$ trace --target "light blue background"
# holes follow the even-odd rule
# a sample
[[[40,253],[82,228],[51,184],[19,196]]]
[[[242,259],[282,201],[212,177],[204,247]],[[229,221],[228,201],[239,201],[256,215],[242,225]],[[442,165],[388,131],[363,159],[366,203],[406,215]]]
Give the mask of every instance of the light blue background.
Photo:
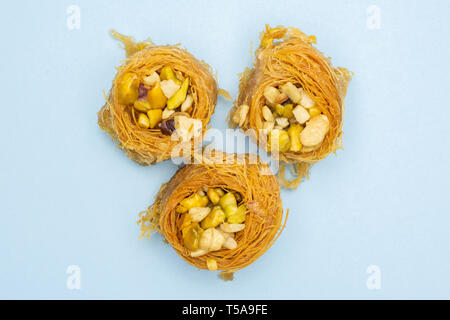
[[[146,298],[150,299],[307,298],[450,298],[449,111],[449,30],[450,10],[449,1],[293,1],[160,1],[12,1],[4,3],[0,14],[1,47],[0,204],[0,298]],[[96,113],[104,102],[102,90],[107,90],[124,53],[108,33],[110,27],[141,40],[150,36],[156,44],[181,43],[194,55],[208,62],[218,73],[219,84],[235,97],[238,89],[238,73],[251,64],[250,43],[256,44],[264,23],[291,25],[317,36],[319,49],[332,57],[334,65],[347,67],[355,73],[347,94],[344,132],[344,150],[312,167],[311,178],[295,191],[282,191],[284,207],[291,210],[286,229],[272,248],[254,264],[236,274],[235,281],[224,283],[213,273],[198,270],[184,263],[158,235],[148,241],[138,241],[137,213],[151,203],[160,185],[175,172],[176,166],[168,161],[147,169],[131,162],[98,127]],[[81,266],[81,291],[66,289],[66,268],[73,264]],[[72,3],[81,7],[81,30],[68,30],[66,9]],[[366,27],[367,7],[375,3],[381,10],[381,30],[371,30]],[[232,103],[220,98],[211,125],[224,131],[224,119]],[[368,265],[378,265],[381,270],[381,290],[369,290],[366,286]]]

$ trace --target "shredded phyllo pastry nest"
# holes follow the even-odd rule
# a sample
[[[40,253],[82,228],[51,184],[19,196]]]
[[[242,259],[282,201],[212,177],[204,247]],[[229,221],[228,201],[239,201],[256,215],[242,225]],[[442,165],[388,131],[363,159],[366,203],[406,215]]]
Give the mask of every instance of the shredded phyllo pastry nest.
[[[112,87],[104,105],[98,113],[98,125],[113,138],[132,160],[142,165],[150,165],[171,158],[171,153],[175,146],[180,142],[172,138],[170,130],[174,130],[172,121],[171,126],[161,127],[156,126],[165,116],[170,120],[178,116],[182,119],[197,120],[201,121],[201,135],[203,136],[207,129],[207,125],[214,111],[218,93],[225,94],[218,91],[217,84],[209,66],[204,62],[198,60],[186,50],[173,45],[158,46],[149,41],[135,43],[132,38],[111,31],[112,35],[123,42],[127,58],[121,66],[117,68],[117,73],[113,81]],[[148,78],[165,67],[175,71],[189,82],[189,114],[178,109],[169,111],[165,114],[159,110],[151,110],[149,114],[136,112],[137,106],[129,105],[120,102],[120,89],[121,81],[131,74],[140,79]],[[158,118],[153,125],[149,127],[151,121],[155,113]],[[192,137],[190,145],[194,145],[194,137]],[[143,108],[148,101],[144,101]]]
[[[223,272],[219,276],[225,280],[231,280],[234,272],[247,266],[257,259],[268,250],[278,237],[285,226],[287,214],[283,224],[283,211],[278,182],[266,164],[262,164],[256,156],[252,158],[247,155],[232,155],[213,150],[208,157],[203,156],[201,164],[189,164],[178,170],[168,183],[162,185],[153,204],[146,210],[140,213],[141,238],[148,237],[154,232],[160,232],[174,249],[186,262],[200,269],[219,270]],[[245,228],[234,234],[233,249],[224,248],[197,255],[187,248],[183,237],[185,216],[177,210],[184,199],[200,198],[196,192],[206,197],[202,190],[217,190],[222,189],[226,193],[233,193],[240,196],[238,202],[245,204],[246,208],[245,223]],[[235,226],[224,223],[226,227]],[[220,230],[219,226],[215,229]]]
[[[268,151],[270,151],[270,131],[274,128],[279,137],[280,149],[276,156],[282,163],[279,177],[282,187],[296,188],[304,176],[308,174],[309,166],[342,148],[342,133],[345,94],[353,73],[344,68],[334,68],[330,60],[314,47],[316,40],[314,36],[308,36],[294,27],[285,28],[281,26],[272,29],[268,25],[260,35],[261,43],[255,54],[254,68],[247,68],[240,76],[239,94],[229,115],[230,127],[239,126],[244,132],[251,129],[248,135]],[[286,163],[291,166],[297,178],[291,181],[284,177]],[[280,102],[269,104],[268,100],[276,93],[281,93]],[[262,129],[269,133],[269,139],[261,139]],[[309,122],[316,114],[321,116],[313,120],[319,128],[313,127],[312,120],[308,129]],[[323,129],[322,137],[311,136]],[[294,130],[303,131],[302,141],[298,139],[299,133]],[[319,142],[315,145],[301,144],[305,141],[309,144]],[[282,114],[289,112],[290,118]],[[301,90],[300,94],[290,91]],[[286,104],[291,109],[286,111]],[[295,93],[299,100],[295,101]]]

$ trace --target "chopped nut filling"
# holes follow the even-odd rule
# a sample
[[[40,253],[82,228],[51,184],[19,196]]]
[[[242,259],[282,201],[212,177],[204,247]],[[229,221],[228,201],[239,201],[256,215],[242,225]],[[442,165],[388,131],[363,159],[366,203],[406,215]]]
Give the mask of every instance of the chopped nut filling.
[[[190,118],[193,109],[194,99],[190,85],[190,78],[166,65],[159,70],[145,76],[140,80],[138,75],[132,72],[125,73],[120,80],[118,88],[119,103],[130,106],[137,125],[144,129],[160,129],[164,135],[171,135],[176,129],[176,124],[173,122],[177,112],[183,112],[183,118],[178,123],[184,130],[186,126],[194,126],[197,134],[199,124],[202,129],[202,124],[200,120],[195,120]],[[180,135],[183,140],[190,139],[194,133],[187,131],[186,136]]]
[[[323,114],[320,108],[316,103],[305,91],[302,87],[298,87],[290,82],[288,82],[276,88],[270,85],[264,89],[264,97],[266,102],[261,111],[263,123],[262,129],[267,133],[267,142],[268,151],[278,150],[280,152],[309,152],[319,148],[329,130],[330,125],[327,116]],[[232,121],[241,126],[245,123],[248,112],[248,105],[242,105],[233,113]]]
[[[182,200],[176,208],[175,211],[181,215],[181,232],[185,247],[189,250],[192,257],[196,257],[225,248],[231,250],[235,249],[238,245],[234,237],[236,232],[242,231],[245,227],[245,222],[247,211],[247,206],[243,203],[238,202],[243,200],[241,195],[235,192],[225,191],[221,188],[211,188],[205,187],[188,197]]]

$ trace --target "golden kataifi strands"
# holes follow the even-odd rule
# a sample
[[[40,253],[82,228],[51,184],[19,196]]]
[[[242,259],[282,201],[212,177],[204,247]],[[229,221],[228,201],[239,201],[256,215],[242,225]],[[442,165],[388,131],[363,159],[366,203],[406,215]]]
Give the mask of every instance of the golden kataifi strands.
[[[220,276],[225,280],[229,280],[232,273],[249,265],[264,253],[274,242],[279,236],[285,225],[287,214],[282,225],[283,211],[278,181],[271,172],[267,164],[262,164],[258,158],[251,159],[248,155],[240,155],[239,161],[234,155],[213,150],[211,154],[214,159],[224,159],[224,162],[204,161],[200,164],[189,164],[178,170],[168,183],[162,185],[153,204],[146,210],[140,213],[141,238],[148,237],[154,232],[160,232],[174,249],[186,262],[200,269],[208,269],[207,260],[214,259],[217,263],[217,269],[225,272]],[[191,257],[189,251],[184,245],[181,232],[181,214],[176,212],[175,210],[180,201],[201,189],[204,185],[211,188],[220,187],[226,190],[240,193],[249,210],[245,222],[245,229],[236,234],[237,248],[231,250],[227,249],[211,252],[199,257]]]
[[[285,28],[281,26],[272,29],[266,24],[266,30],[261,33],[260,38],[266,45],[261,45],[256,51],[253,69],[248,68],[240,75],[239,94],[230,113],[229,120],[240,105],[245,104],[250,107],[247,117],[242,127],[243,132],[249,129],[253,129],[257,136],[250,137],[257,142],[263,123],[262,108],[265,104],[264,89],[268,86],[277,87],[288,82],[302,86],[307,94],[320,106],[323,113],[330,120],[330,129],[321,145],[318,149],[307,152],[298,152],[288,151],[279,154],[279,160],[283,162],[279,176],[282,187],[296,188],[304,176],[308,174],[309,165],[325,158],[328,154],[342,148],[342,131],[344,108],[344,100],[349,82],[353,74],[344,68],[336,68],[331,65],[330,59],[326,57],[312,45],[316,40],[314,36],[308,36],[296,28]],[[290,181],[286,179],[284,175],[286,163],[294,167],[297,172],[297,179]],[[230,126],[235,127],[234,123],[230,120]],[[262,145],[265,149],[267,150],[266,145]]]
[[[171,140],[171,136],[163,135],[159,129],[143,129],[137,125],[131,107],[120,104],[118,98],[118,85],[122,75],[128,72],[134,72],[141,78],[165,66],[169,66],[189,77],[194,103],[191,118],[202,120],[202,135],[206,132],[208,123],[214,111],[218,92],[216,81],[212,74],[211,69],[205,62],[198,60],[186,50],[173,45],[157,46],[150,41],[135,43],[133,38],[111,31],[112,35],[123,42],[127,57],[123,64],[117,68],[117,73],[113,81],[112,87],[108,97],[106,97],[106,103],[98,113],[98,125],[113,138],[132,160],[142,165],[150,165],[170,158],[172,149],[180,142]]]

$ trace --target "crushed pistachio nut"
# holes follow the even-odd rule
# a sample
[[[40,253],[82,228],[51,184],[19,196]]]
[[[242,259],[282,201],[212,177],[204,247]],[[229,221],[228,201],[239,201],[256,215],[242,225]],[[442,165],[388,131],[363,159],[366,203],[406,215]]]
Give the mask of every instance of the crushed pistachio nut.
[[[216,227],[225,221],[225,217],[226,217],[225,213],[220,206],[215,206],[211,211],[201,223],[202,228],[206,229],[210,228],[214,228]]]
[[[149,102],[148,103],[147,99],[139,99],[134,102],[134,107],[137,111],[142,112],[147,112],[152,109],[151,108]]]
[[[162,90],[161,86],[159,82],[158,82],[151,88],[153,89],[148,90],[147,98],[151,108],[156,109],[154,108],[163,109],[167,101],[167,98]]]
[[[134,73],[129,72],[124,74],[121,79],[118,86],[118,91],[119,103],[124,104],[132,104],[138,98],[139,94],[139,80],[138,76]]]
[[[183,228],[182,229],[182,234],[185,246],[191,251],[195,251],[200,248],[199,247],[201,243],[201,236],[202,238],[204,232],[200,227],[198,223],[191,223]]]
[[[160,79],[164,81],[165,80],[172,80],[179,85],[181,85],[181,81],[177,78],[173,70],[170,66],[166,66],[162,68],[160,74]]]
[[[293,117],[293,104],[291,103],[283,105],[284,104],[277,104],[275,107],[276,114],[282,117],[288,118],[288,119]]]
[[[317,107],[311,107],[313,108],[309,108],[308,111],[310,115],[311,119],[312,118],[321,114],[321,110]]]
[[[182,206],[189,210],[190,209],[196,207],[206,207],[208,203],[208,198],[204,196],[200,196],[199,194],[195,193],[194,194],[182,200],[180,203]]]
[[[227,215],[227,222],[233,224],[239,224],[244,222],[246,218],[247,207],[243,204],[238,207],[237,206],[237,210],[233,210],[233,212],[228,212]]]
[[[301,150],[302,148],[302,144],[300,141],[300,134],[303,129],[303,127],[299,124],[297,123],[293,123],[295,124],[291,124],[288,130],[289,137],[291,142],[290,151],[297,152]]]
[[[147,115],[149,119],[150,123],[149,122],[149,127],[152,129],[156,127],[159,122],[160,124],[160,122],[162,118],[162,110],[160,109],[152,109],[147,112]]]
[[[220,195],[219,192],[212,188],[207,190],[207,194],[209,199],[214,205],[218,204],[220,199]]]
[[[187,77],[183,82],[181,86],[170,98],[167,102],[167,108],[171,110],[177,109],[185,100],[187,95],[187,93],[189,86],[189,77]]]
[[[286,130],[275,128],[269,133],[268,138],[268,144],[269,150],[273,151],[284,152],[288,151],[290,147],[290,139],[288,134]]]

